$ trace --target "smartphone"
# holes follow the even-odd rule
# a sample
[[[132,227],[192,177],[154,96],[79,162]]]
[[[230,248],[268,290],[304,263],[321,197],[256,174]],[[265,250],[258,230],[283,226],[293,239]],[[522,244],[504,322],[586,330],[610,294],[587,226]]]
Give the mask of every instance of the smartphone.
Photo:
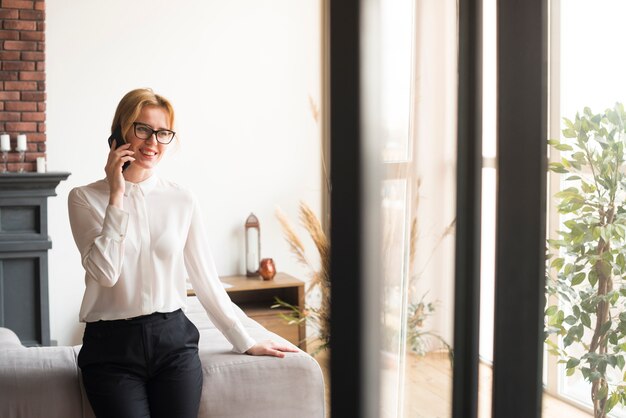
[[[116,140],[116,148],[126,143],[121,133],[121,125],[118,125],[111,135],[108,139],[109,149],[114,141],[112,140]],[[122,169],[123,171],[130,165],[130,161],[126,161],[123,165]]]

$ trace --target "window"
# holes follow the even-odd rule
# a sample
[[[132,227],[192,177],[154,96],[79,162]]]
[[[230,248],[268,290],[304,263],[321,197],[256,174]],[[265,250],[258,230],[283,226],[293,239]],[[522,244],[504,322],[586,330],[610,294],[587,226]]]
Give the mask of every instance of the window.
[[[616,51],[623,35],[621,18],[626,12],[626,3],[618,0],[553,0],[551,5],[550,98],[550,138],[557,139],[563,137],[561,131],[565,126],[563,118],[574,119],[576,113],[582,114],[586,106],[594,113],[600,113],[620,102],[626,101],[626,79],[623,74],[626,63],[626,57]],[[580,370],[568,377],[566,367],[554,356],[547,356],[546,360],[546,391],[592,411],[592,405],[590,396],[591,386],[583,377]],[[558,200],[553,194],[570,186],[564,176],[551,172],[549,182],[548,214],[550,239],[559,239],[558,230],[568,230],[564,223],[569,217],[559,215],[557,211]],[[626,408],[618,403],[612,411],[612,417],[626,417]],[[550,161],[558,164],[562,156],[558,150],[550,148]],[[556,296],[550,302],[564,308],[565,314],[570,313]],[[584,339],[589,342],[591,338],[591,327],[585,329]],[[622,381],[624,377],[615,370],[614,383]],[[582,347],[577,351],[572,349],[574,357],[584,355]],[[613,316],[623,313],[617,308],[612,311]],[[620,278],[616,275],[615,287],[620,286]],[[563,341],[555,338],[554,342],[562,345]],[[626,197],[619,195],[619,201]]]

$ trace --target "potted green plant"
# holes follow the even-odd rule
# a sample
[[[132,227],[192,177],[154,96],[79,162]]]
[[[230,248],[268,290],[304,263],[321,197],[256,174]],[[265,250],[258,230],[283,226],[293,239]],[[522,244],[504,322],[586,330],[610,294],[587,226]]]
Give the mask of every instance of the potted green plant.
[[[563,140],[549,140],[552,149],[560,151],[561,161],[550,163],[549,170],[563,176],[564,188],[554,195],[558,202],[558,212],[564,220],[558,238],[548,240],[550,250],[547,269],[546,340],[550,352],[559,357],[569,377],[578,371],[591,386],[591,398],[595,418],[604,418],[616,405],[626,405],[625,362],[626,338],[626,287],[623,278],[626,272],[626,168],[624,157],[626,138],[626,116],[623,105],[618,103],[614,107],[597,114],[586,108],[572,120],[564,119]]]
[[[436,304],[426,300],[426,293],[418,301],[409,305],[407,315],[407,343],[409,350],[420,356],[425,356],[429,351],[433,349],[433,341],[439,345],[438,349],[443,350],[448,353],[451,365],[453,361],[454,356],[452,347],[439,335],[426,328],[426,322],[435,312],[436,308]]]

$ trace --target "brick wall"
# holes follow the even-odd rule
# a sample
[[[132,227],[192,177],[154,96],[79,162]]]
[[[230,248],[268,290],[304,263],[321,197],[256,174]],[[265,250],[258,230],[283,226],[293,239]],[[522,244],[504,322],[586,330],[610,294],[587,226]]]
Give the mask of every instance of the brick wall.
[[[8,133],[11,138],[11,149],[15,148],[18,134],[22,133],[26,135],[28,149],[23,167],[25,171],[36,171],[36,157],[45,157],[46,145],[46,126],[45,51],[45,0],[30,1],[20,0],[0,0],[0,133]],[[8,171],[18,171],[18,153],[12,151],[9,155]]]

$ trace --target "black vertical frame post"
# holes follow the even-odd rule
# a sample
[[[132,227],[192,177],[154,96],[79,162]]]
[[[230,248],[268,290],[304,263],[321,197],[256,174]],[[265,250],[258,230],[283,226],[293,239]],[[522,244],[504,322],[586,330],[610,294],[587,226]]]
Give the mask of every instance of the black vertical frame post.
[[[532,418],[541,417],[543,322],[545,269],[545,250],[547,134],[547,0],[497,0],[497,30],[498,36],[497,57],[498,184],[496,246],[495,321],[493,381],[493,418]]]
[[[477,417],[478,393],[478,367],[480,295],[481,222],[482,126],[482,0],[459,0],[459,38],[458,125],[457,158],[457,193],[455,257],[454,365],[453,390],[453,418],[473,418]]]
[[[360,158],[360,81],[359,0],[330,1],[330,115],[331,185],[331,260],[330,265],[332,318],[331,323],[331,413],[333,417],[363,417],[362,383],[364,375],[362,368],[361,326],[363,305],[360,293],[362,288],[361,249],[362,226],[360,209],[362,185],[360,174],[361,167]]]

